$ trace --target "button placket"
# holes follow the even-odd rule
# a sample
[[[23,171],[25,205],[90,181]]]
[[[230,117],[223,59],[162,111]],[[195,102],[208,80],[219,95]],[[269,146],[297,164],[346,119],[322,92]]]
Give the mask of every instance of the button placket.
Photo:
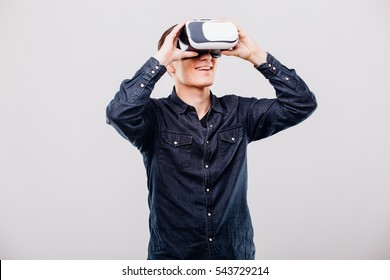
[[[207,133],[205,139],[205,152],[203,160],[203,164],[205,180],[204,188],[205,194],[206,210],[204,213],[206,220],[206,236],[208,244],[208,249],[210,258],[214,258],[216,254],[215,242],[214,238],[215,234],[214,223],[213,215],[212,215],[214,208],[214,201],[212,189],[213,188],[211,178],[212,164],[210,161],[210,157],[212,153],[213,146],[211,143],[212,136],[215,129],[215,124],[210,121],[210,115],[206,121]]]

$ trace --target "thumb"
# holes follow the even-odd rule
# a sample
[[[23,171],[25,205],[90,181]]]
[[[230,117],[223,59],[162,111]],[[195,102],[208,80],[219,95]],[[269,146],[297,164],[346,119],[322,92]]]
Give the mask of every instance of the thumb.
[[[225,50],[221,51],[221,54],[227,56],[237,56],[237,51],[233,49],[234,50]]]
[[[194,57],[198,56],[198,53],[194,51],[182,51],[181,54],[181,59]]]

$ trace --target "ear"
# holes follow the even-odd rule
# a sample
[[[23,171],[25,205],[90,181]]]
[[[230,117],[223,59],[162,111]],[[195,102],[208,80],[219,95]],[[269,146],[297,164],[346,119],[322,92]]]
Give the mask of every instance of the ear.
[[[166,68],[168,72],[170,75],[174,74],[176,70],[172,62],[171,64],[167,65]]]

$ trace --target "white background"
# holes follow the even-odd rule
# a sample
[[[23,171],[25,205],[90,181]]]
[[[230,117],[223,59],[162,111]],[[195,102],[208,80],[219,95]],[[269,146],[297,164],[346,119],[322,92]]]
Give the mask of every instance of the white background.
[[[130,77],[155,52],[159,36],[170,26],[187,18],[231,18],[251,35],[264,48],[290,68],[295,68],[316,95],[319,105],[317,111],[304,123],[265,140],[251,144],[249,148],[249,201],[255,232],[258,259],[390,259],[390,150],[389,119],[390,5],[386,0],[353,0],[205,1],[112,1],[0,0],[0,259],[145,259],[149,234],[146,179],[141,154],[105,123],[105,108],[118,89],[121,81]],[[212,89],[217,96],[233,93],[245,96],[274,97],[273,87],[246,62],[224,56],[219,62],[216,82]],[[172,87],[172,80],[165,74],[155,89],[153,97],[168,96]]]

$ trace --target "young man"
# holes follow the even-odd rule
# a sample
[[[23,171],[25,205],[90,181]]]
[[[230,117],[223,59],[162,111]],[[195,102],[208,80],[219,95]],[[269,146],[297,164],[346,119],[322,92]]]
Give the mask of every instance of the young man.
[[[176,47],[179,33],[186,22],[182,22],[164,33],[159,43],[158,52],[139,69],[133,78],[122,83],[119,91],[107,107],[107,121],[123,136],[139,149],[143,156],[148,180],[150,217],[149,218],[150,236],[148,259],[255,259],[255,247],[253,241],[253,230],[247,202],[247,146],[250,142],[264,138],[297,124],[307,118],[315,109],[317,105],[315,97],[300,77],[258,46],[242,29],[238,27],[239,43],[231,50],[222,51],[222,55],[233,56],[249,61],[275,88],[276,99],[245,98],[233,95],[217,97],[209,90],[214,81],[217,59],[208,54],[181,50]],[[155,99],[150,97],[155,84],[166,71],[171,75],[175,85],[171,94],[167,98]]]

